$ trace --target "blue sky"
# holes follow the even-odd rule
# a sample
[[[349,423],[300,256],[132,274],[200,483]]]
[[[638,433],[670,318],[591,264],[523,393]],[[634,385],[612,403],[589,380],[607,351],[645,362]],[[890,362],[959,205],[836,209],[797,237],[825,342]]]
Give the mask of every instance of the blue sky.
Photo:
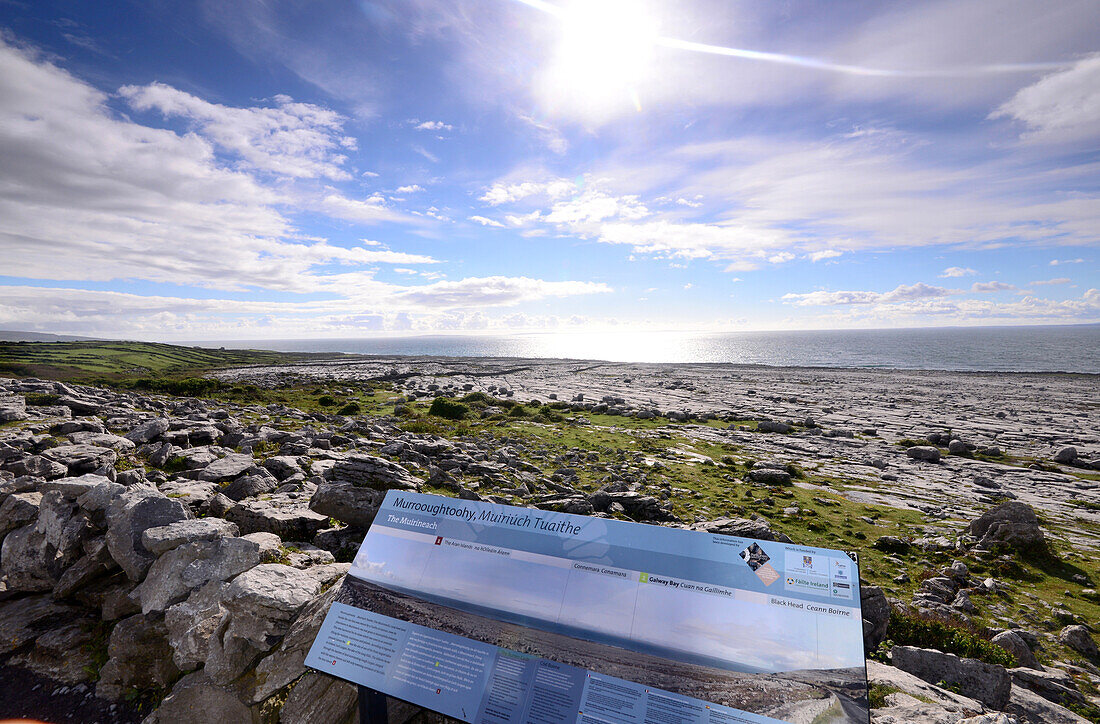
[[[697,331],[1100,322],[1100,41],[1100,6],[1093,2],[837,2],[413,0],[78,3],[5,1],[0,12],[0,328],[166,340],[344,337],[410,333],[676,329]]]

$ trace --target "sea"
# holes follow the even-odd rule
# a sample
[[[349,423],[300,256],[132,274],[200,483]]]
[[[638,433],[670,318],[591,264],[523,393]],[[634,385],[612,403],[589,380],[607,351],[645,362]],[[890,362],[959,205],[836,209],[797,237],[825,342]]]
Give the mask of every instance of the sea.
[[[504,357],[568,359],[647,363],[722,363],[787,367],[822,367],[1017,372],[1060,372],[1100,374],[1100,325],[920,328],[879,330],[770,331],[713,334],[678,332],[529,333],[504,336],[480,335],[441,335],[332,339],[230,340],[191,342],[197,346],[264,349],[292,352],[340,352],[353,354],[499,358]]]

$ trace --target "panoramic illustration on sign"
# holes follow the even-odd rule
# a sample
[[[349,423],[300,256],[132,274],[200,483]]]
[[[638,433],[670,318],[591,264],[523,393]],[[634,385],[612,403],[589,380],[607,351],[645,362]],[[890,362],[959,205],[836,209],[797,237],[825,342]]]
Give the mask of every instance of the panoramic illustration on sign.
[[[389,492],[306,659],[309,666],[468,722],[867,722],[868,704],[857,565],[845,552],[404,492]]]

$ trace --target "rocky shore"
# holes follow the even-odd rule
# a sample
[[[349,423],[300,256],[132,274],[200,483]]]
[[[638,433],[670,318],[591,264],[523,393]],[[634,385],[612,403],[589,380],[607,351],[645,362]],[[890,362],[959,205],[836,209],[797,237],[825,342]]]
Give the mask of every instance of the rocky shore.
[[[32,677],[85,721],[347,722],[356,720],[354,687],[303,667],[303,658],[385,490],[407,489],[760,538],[782,539],[860,551],[874,722],[1100,722],[1100,656],[1094,638],[1100,607],[1094,586],[1100,542],[1100,379],[1095,376],[757,368],[711,365],[632,365],[574,361],[413,358],[345,358],[337,361],[223,370],[213,375],[222,385],[208,400],[30,379],[0,379],[0,678]],[[0,715],[63,719],[25,687],[0,698]],[[393,722],[437,717],[393,702]]]

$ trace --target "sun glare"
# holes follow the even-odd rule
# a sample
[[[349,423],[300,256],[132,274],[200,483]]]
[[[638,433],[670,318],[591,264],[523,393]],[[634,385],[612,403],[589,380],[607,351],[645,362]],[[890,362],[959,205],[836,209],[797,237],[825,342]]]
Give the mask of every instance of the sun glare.
[[[630,101],[638,105],[638,88],[651,72],[658,33],[657,24],[638,2],[627,0],[575,0],[560,11],[561,35],[549,80],[555,93],[589,105]]]

